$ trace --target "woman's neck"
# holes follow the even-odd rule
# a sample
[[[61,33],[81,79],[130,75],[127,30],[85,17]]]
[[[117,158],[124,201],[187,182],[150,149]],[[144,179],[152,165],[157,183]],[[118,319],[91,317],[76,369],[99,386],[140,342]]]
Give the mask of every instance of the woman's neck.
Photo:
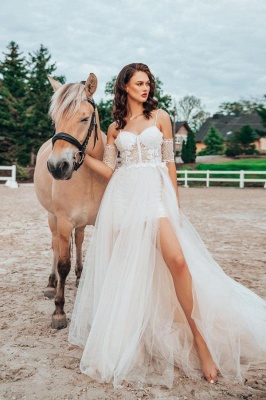
[[[133,119],[138,116],[143,114],[143,109],[144,111],[143,105],[144,104],[133,101],[130,101],[130,99],[128,99],[127,110],[128,110],[127,117],[129,120]]]

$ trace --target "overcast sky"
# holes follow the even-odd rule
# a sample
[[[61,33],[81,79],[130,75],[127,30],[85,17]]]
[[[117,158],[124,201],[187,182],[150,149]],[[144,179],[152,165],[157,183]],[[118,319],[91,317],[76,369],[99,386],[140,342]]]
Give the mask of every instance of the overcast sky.
[[[148,64],[153,74],[161,79],[164,91],[170,94],[177,100],[187,94],[199,97],[209,112],[214,113],[221,102],[237,100],[243,98],[262,97],[266,92],[266,1],[259,0],[108,0],[1,0],[0,39],[1,59],[8,43],[12,40],[18,43],[21,50],[27,53],[38,49],[41,43],[48,48],[58,68],[56,73],[65,75],[69,83],[86,79],[90,71],[98,76],[99,85],[95,97],[96,101],[104,96],[105,83],[118,73],[123,66],[132,62],[142,62]]]

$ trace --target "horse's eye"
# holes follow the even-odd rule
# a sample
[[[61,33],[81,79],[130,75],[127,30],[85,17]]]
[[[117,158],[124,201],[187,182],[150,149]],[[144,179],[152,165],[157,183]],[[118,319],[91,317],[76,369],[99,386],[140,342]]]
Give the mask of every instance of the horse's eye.
[[[84,118],[80,121],[83,122],[88,122],[89,118],[90,117],[85,117],[87,118]]]

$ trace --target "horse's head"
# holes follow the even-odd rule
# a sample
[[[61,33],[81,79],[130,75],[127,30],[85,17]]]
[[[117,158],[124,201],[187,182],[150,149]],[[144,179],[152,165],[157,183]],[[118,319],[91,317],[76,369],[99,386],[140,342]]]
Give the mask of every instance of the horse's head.
[[[52,98],[49,113],[53,120],[55,125],[55,135],[53,138],[53,149],[47,161],[47,166],[49,171],[55,179],[64,180],[70,179],[74,170],[81,165],[90,134],[96,135],[95,128],[96,119],[95,112],[95,106],[92,97],[97,87],[97,79],[95,75],[91,73],[86,82],[67,84],[63,85],[49,76],[49,80],[55,92]]]

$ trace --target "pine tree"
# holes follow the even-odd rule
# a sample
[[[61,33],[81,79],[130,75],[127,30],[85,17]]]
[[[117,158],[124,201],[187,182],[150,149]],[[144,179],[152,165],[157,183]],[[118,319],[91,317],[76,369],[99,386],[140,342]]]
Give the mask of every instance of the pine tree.
[[[103,132],[107,133],[108,128],[111,123],[113,122],[112,111],[113,105],[113,101],[109,99],[110,100],[105,100],[101,99],[97,106],[99,117],[101,129]]]
[[[256,139],[254,132],[254,130],[248,125],[246,125],[241,128],[239,132],[236,132],[232,134],[226,145],[226,150],[225,152],[226,156],[234,156],[244,154],[251,155],[256,153],[256,148],[254,144],[253,144]]]
[[[258,130],[256,130],[257,134],[261,137],[265,137],[266,135],[266,108],[262,107],[256,110],[258,114],[261,118],[261,120],[262,124],[265,129],[264,131]],[[265,97],[266,99],[266,94]]]
[[[241,144],[242,150],[244,154],[254,154],[256,148],[254,144],[256,137],[254,133],[254,129],[250,126],[248,125],[244,125],[240,130],[239,135],[238,137]]]
[[[205,149],[201,151],[201,155],[205,154],[206,155],[214,155],[223,154],[224,148],[224,140],[219,131],[213,126],[212,125],[208,132],[206,137],[204,138],[203,142],[206,146],[206,148]]]
[[[27,104],[26,100],[27,96],[27,71],[25,58],[19,50],[19,46],[13,41],[6,47],[9,51],[8,53],[4,53],[5,56],[4,61],[0,62],[0,131],[2,137],[0,155],[0,163],[5,165],[17,162],[20,157],[21,146],[23,146],[23,136],[25,132],[27,118],[26,113]]]
[[[28,156],[32,155],[36,155],[37,152],[42,143],[51,137],[53,131],[52,122],[48,114],[49,104],[53,91],[48,79],[48,75],[52,76],[56,69],[56,63],[50,63],[51,57],[47,48],[40,44],[40,49],[29,55],[29,59],[28,63],[29,71],[29,106],[30,104],[27,132],[27,148]],[[63,77],[54,77],[54,78],[64,83],[66,79]]]
[[[187,141],[185,142],[184,140],[182,143],[181,158],[184,163],[194,163],[196,159],[196,150],[195,135],[193,131],[189,131],[187,137]]]
[[[195,135],[193,131],[189,131],[187,137],[187,141],[186,143],[188,154],[189,163],[194,163],[196,159],[196,148]]]
[[[187,157],[188,159],[187,154],[186,142],[184,139],[182,142],[181,157],[182,161],[185,163],[189,162],[187,160]]]

